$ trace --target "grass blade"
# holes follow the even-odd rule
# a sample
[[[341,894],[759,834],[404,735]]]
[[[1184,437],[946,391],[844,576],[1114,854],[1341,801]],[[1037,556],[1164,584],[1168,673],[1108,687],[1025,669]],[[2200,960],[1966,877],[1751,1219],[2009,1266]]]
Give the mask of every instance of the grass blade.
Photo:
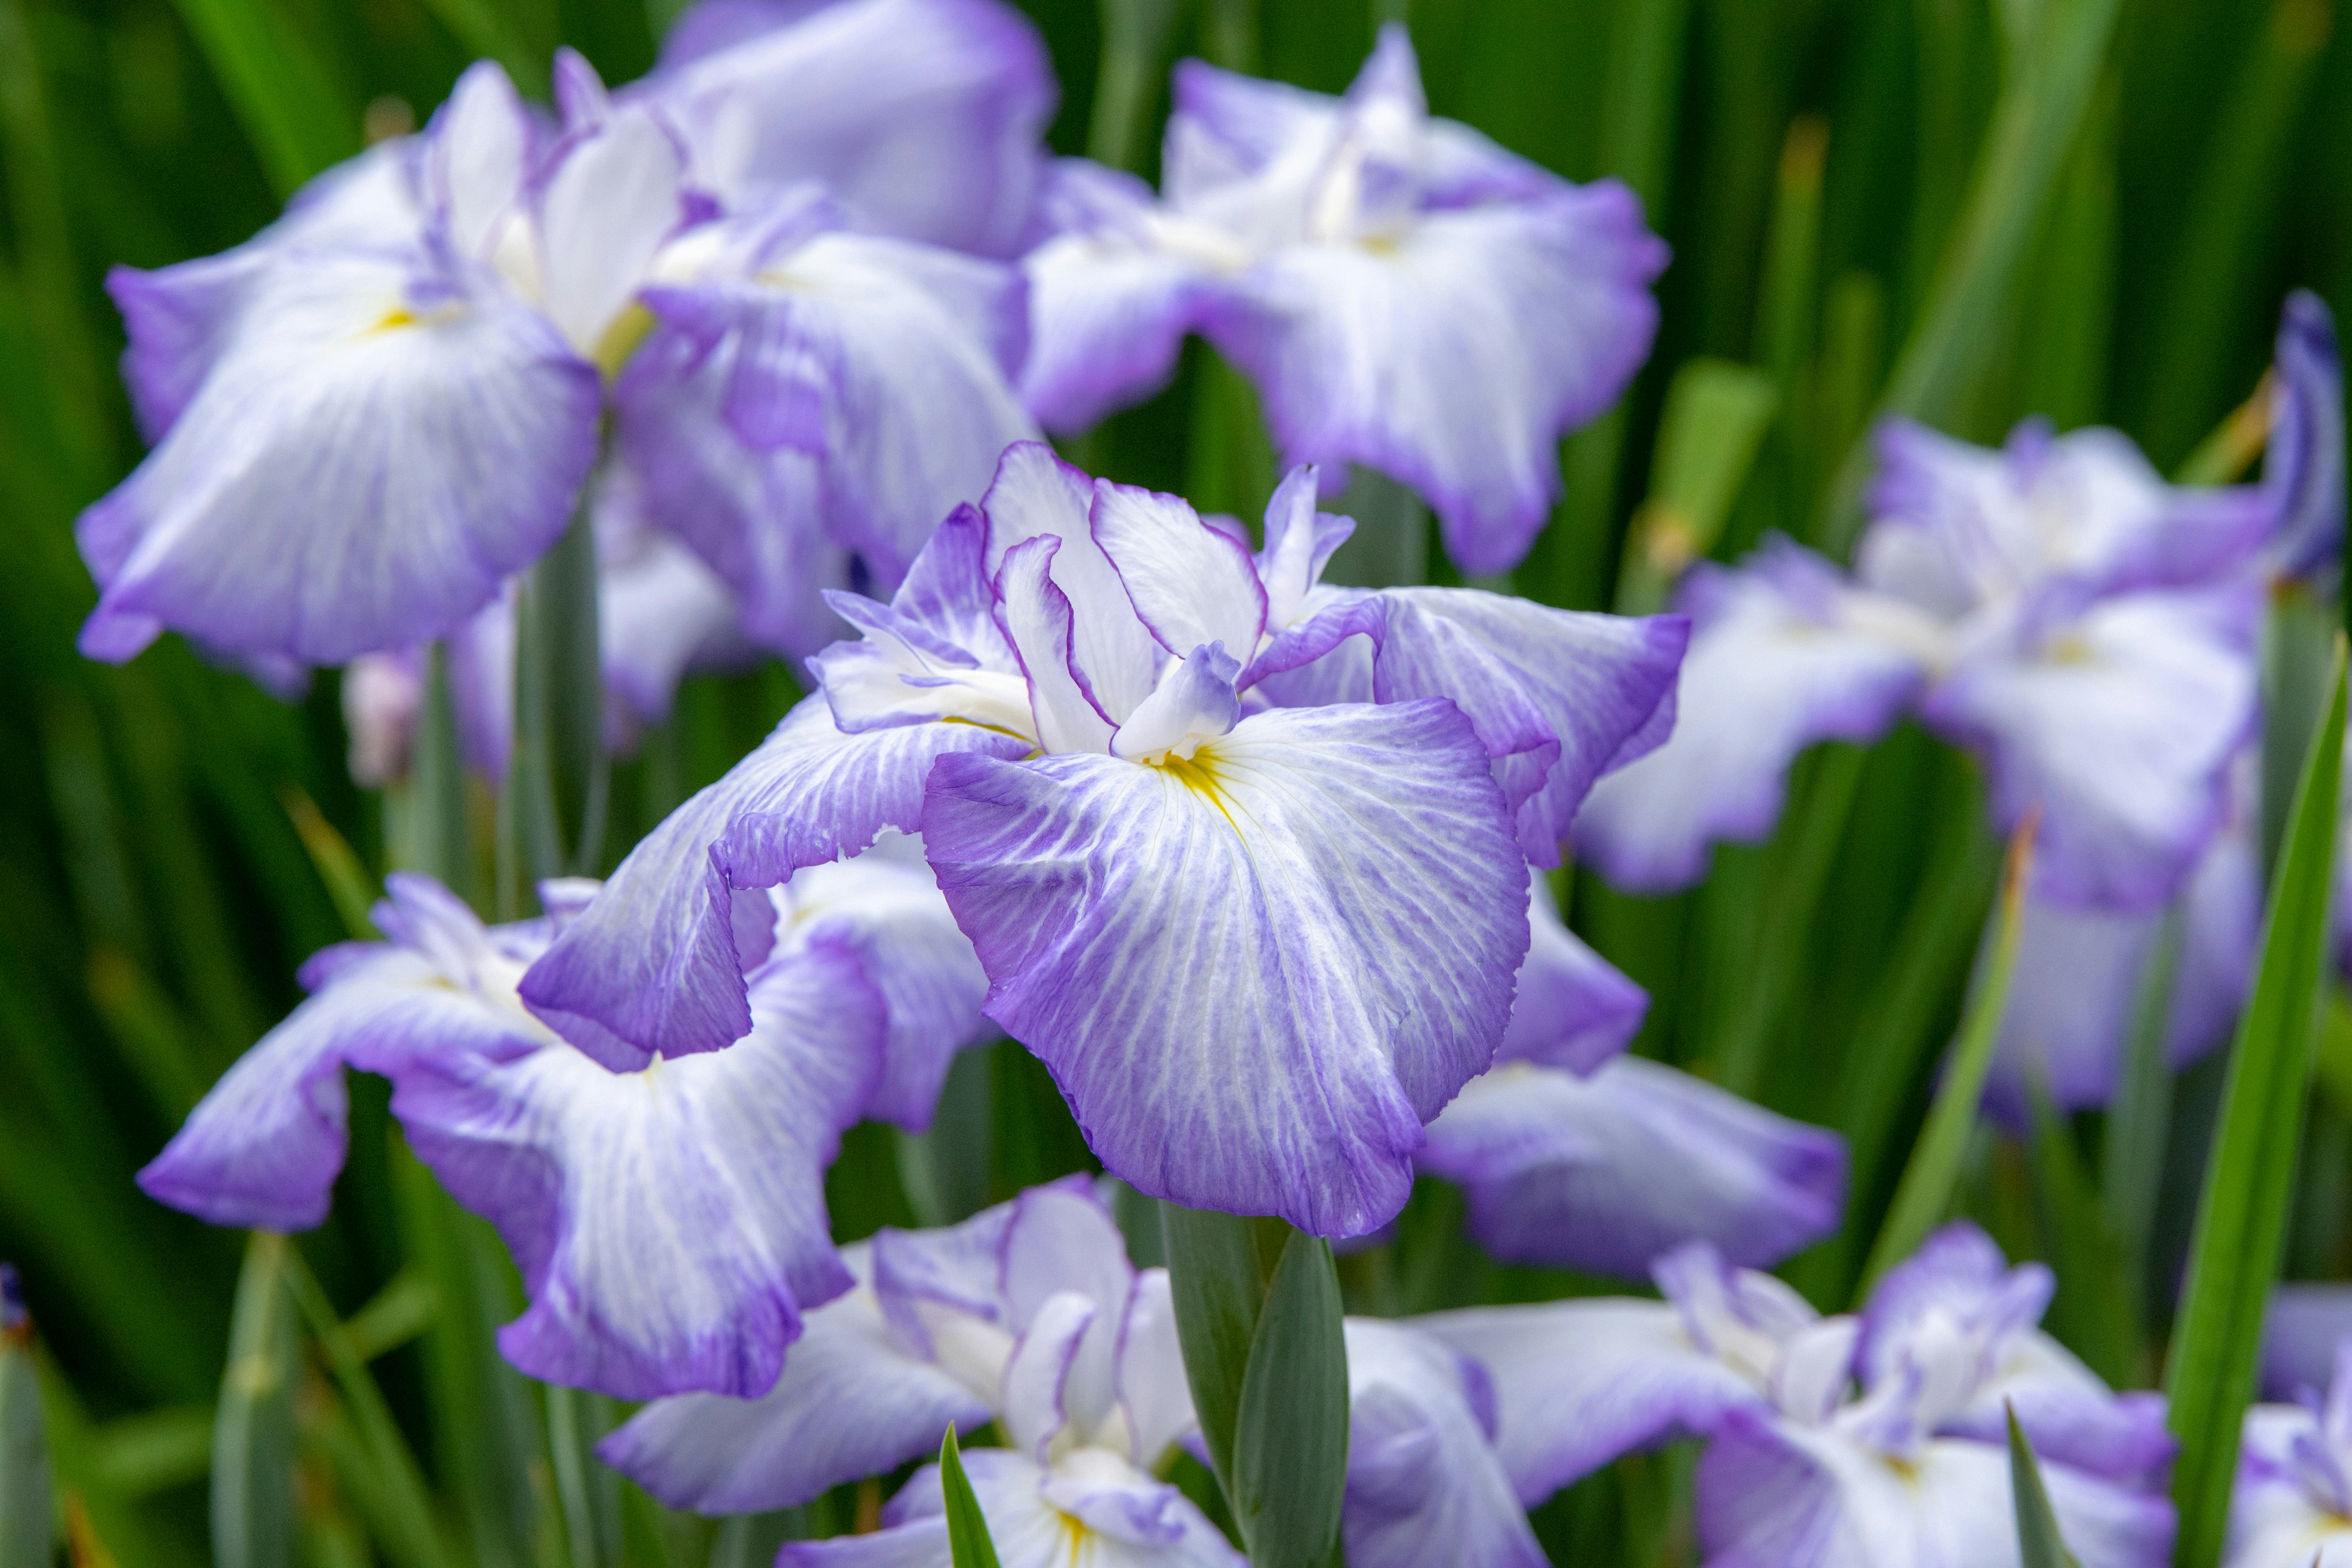
[[[999,1568],[999,1560],[982,1512],[963,1468],[955,1429],[951,1423],[943,1439],[939,1460],[953,1568]]]
[[[1948,1070],[1873,1249],[1861,1283],[1864,1292],[1882,1273],[1913,1251],[1949,1210],[2000,1032],[2017,953],[2023,896],[2036,821],[2031,814],[2012,837],[2004,870],[2000,918],[1990,958],[1963,1020]]]
[[[47,1568],[51,1561],[53,1509],[50,1468],[44,1430],[37,1371],[32,1353],[32,1328],[21,1300],[17,1277],[12,1268],[0,1264],[0,1568]]]
[[[1349,1423],[1349,1393],[1341,1301],[1328,1242],[1294,1230],[1289,1234],[1267,1291],[1243,1377],[1234,1447],[1234,1488],[1227,1494],[1256,1568],[1325,1568],[1338,1542],[1346,1481]]]
[[[2174,1472],[2174,1498],[2181,1515],[2178,1562],[2184,1568],[2211,1568],[2221,1558],[2244,1410],[2254,1394],[2263,1310],[2284,1247],[2326,955],[2346,706],[2345,644],[2337,637],[2326,718],[2305,760],[2272,887],[2256,978],[2232,1047],[2223,1096],[2191,1244],[2187,1280],[2168,1370],[2168,1418],[2182,1448]]]
[[[294,1396],[299,1378],[299,1342],[287,1270],[289,1244],[282,1235],[257,1230],[250,1235],[236,1296],[226,1362],[212,1437],[212,1526],[215,1558],[220,1568],[284,1568],[291,1560],[296,1532],[294,1500]]]
[[[1614,605],[1620,614],[1648,614],[1662,608],[1674,583],[1691,562],[1713,550],[1748,473],[1780,399],[1772,378],[1761,371],[1719,360],[1696,359],[1682,365],[1668,391],[1654,458],[1651,494],[1633,521]]]
[[[361,118],[281,5],[263,0],[177,0],[177,8],[199,45],[279,195],[289,195],[306,180],[360,149]]]
[[[2064,1544],[2032,1451],[2011,1406],[2006,1412],[2013,1507],[2023,1568],[2077,1568]]]

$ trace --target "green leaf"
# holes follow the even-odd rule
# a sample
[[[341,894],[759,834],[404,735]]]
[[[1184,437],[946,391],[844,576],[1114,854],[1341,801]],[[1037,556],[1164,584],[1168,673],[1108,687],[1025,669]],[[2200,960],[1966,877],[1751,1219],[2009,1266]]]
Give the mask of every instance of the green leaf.
[[[278,794],[288,817],[324,884],[349,936],[356,940],[373,940],[377,935],[370,914],[375,898],[373,885],[358,857],[342,835],[328,821],[309,795],[296,785],[286,784]]]
[[[1227,1495],[1255,1568],[1326,1568],[1338,1542],[1346,1480],[1349,1425],[1348,1377],[1341,1301],[1328,1242],[1292,1230],[1270,1283],[1244,1369],[1234,1446],[1234,1487]]]
[[[2106,1119],[2099,1184],[2103,1225],[2116,1245],[2130,1321],[2144,1333],[2148,1322],[2148,1253],[2169,1135],[2173,1100],[2173,1077],[2166,1048],[2173,994],[2186,931],[2185,909],[2178,900],[2164,915],[2140,982],[2126,1041],[2123,1075]]]
[[[285,7],[272,0],[177,0],[177,5],[280,195],[289,195],[308,179],[359,150],[361,120]]]
[[[2045,1251],[2058,1281],[2047,1328],[2112,1386],[2126,1386],[2137,1380],[2136,1316],[2126,1288],[2121,1253],[2108,1229],[2069,1125],[2053,1109],[2036,1060],[2027,1064],[2033,1132],[2029,1147]]]
[[[2168,1369],[2168,1419],[2182,1446],[2174,1474],[2182,1568],[2211,1568],[2221,1556],[2244,1412],[2254,1394],[2264,1307],[2278,1272],[2294,1186],[2305,1092],[2311,1074],[2328,934],[2337,797],[2346,717],[2345,644],[2336,638],[2326,714],[2305,762],[2272,886],[2257,974],[2233,1044],[2190,1249],[2187,1279]]]
[[[999,1561],[983,1513],[972,1490],[963,1467],[954,1426],[950,1424],[943,1438],[939,1461],[953,1568],[999,1568]]]
[[[1713,551],[1779,404],[1780,395],[1770,375],[1751,367],[1712,359],[1693,359],[1679,368],[1669,388],[1653,462],[1651,493],[1633,521],[1617,592],[1616,609],[1620,614],[1649,614],[1662,607],[1675,581],[1691,562]]]
[[[1233,1493],[1234,1444],[1244,1376],[1265,1291],[1255,1223],[1246,1218],[1162,1202],[1161,1222],[1179,1335],[1189,1383],[1213,1470],[1229,1497]]]
[[[593,1447],[612,1426],[610,1402],[599,1394],[548,1384],[544,1388],[554,1484],[572,1568],[619,1568],[621,1531],[616,1477],[594,1460]]]
[[[215,1558],[220,1568],[283,1568],[290,1562],[296,1536],[294,1497],[294,1398],[299,1377],[297,1310],[289,1284],[289,1243],[282,1235],[257,1230],[249,1237],[236,1296],[227,1355],[212,1436],[211,1516]]]
[[[532,904],[525,884],[560,876],[593,874],[601,868],[610,772],[603,743],[604,690],[600,659],[595,545],[586,490],[564,535],[524,575],[516,610],[515,739],[500,805],[500,849],[497,906],[502,918],[516,918]]]
[[[16,1298],[16,1281],[13,1270],[0,1271],[0,1568],[48,1568],[51,1560],[53,1513],[51,1476],[37,1369],[33,1356],[31,1325]]]
[[[1864,1291],[1885,1271],[1911,1254],[1949,1211],[1997,1042],[2015,964],[2026,879],[2036,820],[2031,815],[2012,837],[2005,867],[2000,915],[1990,957],[1967,1010],[1946,1075],[1872,1251],[1861,1286]]]
[[[2017,1419],[2013,1407],[2005,1406],[2014,1515],[2023,1568],[2076,1568],[2075,1561],[2066,1550],[2032,1447]]]
[[[1174,0],[1101,0],[1102,44],[1087,143],[1087,156],[1108,166],[1141,173],[1139,153],[1148,143],[1147,120],[1161,87],[1178,7]]]

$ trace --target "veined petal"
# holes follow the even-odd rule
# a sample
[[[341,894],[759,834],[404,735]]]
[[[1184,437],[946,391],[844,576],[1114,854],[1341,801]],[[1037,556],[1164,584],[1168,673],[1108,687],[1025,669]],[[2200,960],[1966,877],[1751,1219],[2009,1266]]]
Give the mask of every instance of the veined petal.
[[[737,1048],[615,1074],[561,1043],[499,1058],[436,1052],[399,1073],[394,1105],[418,1153],[458,1199],[497,1223],[521,1270],[533,1304],[499,1334],[503,1352],[530,1375],[634,1399],[698,1390],[750,1397],[773,1386],[805,1307],[831,1299],[853,1284],[830,1244],[822,1176],[870,1091],[878,1064],[883,1009],[849,954],[817,948],[762,971],[752,994],[753,1030]]]
[[[1432,1124],[1416,1165],[1464,1185],[1469,1196],[1471,1234],[1490,1252],[1506,1261],[1571,1268],[1639,1279],[1657,1256],[1687,1240],[1709,1239],[1736,1264],[1769,1268],[1836,1229],[1842,1214],[1845,1172],[1844,1142],[1836,1134],[1781,1118],[1700,1079],[1643,1058],[1621,1056],[1584,1079],[1561,1068],[1507,1062],[1472,1080]]]
[[[966,749],[1017,757],[1030,749],[1026,741],[966,724],[916,724],[849,735],[837,729],[821,695],[803,700],[760,748],[670,816],[627,857],[586,910],[571,922],[520,983],[524,1001],[544,1016],[585,1016],[623,1039],[666,1055],[719,1049],[752,1026],[731,921],[733,894],[785,881],[794,870],[862,850],[886,827],[919,828],[923,784],[938,755]]]
[[[1934,727],[1983,752],[1990,763],[1993,814],[2006,832],[2033,805],[2042,812],[2036,845],[2037,877],[2053,898],[2122,910],[2147,910],[2173,893],[2224,818],[2228,765],[2254,720],[2256,677],[2244,643],[2252,605],[2246,593],[2228,588],[2203,594],[2135,594],[2101,601],[2044,632],[2022,624],[2012,637],[1969,658],[1929,695],[1924,714]]]
[[[1639,1030],[1649,1006],[1649,995],[1570,931],[1560,920],[1547,873],[1531,869],[1529,878],[1530,949],[1519,973],[1511,1019],[1497,1054],[1497,1064],[1521,1060],[1588,1075],[1622,1052]]]
[[[828,184],[871,228],[987,255],[1010,255],[1023,241],[1044,160],[1039,142],[1057,94],[1046,52],[1034,26],[1013,7],[988,0],[853,0],[819,8],[699,5],[673,27],[648,88],[687,124],[700,178],[738,207],[777,187],[814,178]]]
[[[924,838],[943,890],[992,977],[989,1014],[1052,1067],[1093,1147],[1113,1172],[1154,1195],[1243,1213],[1276,1213],[1319,1235],[1355,1235],[1384,1222],[1404,1201],[1422,1121],[1492,1058],[1527,940],[1524,871],[1481,748],[1450,703],[1418,702],[1256,714],[1183,763],[1160,768],[1073,752],[1019,765],[946,762],[934,768],[924,813]]]
[[[168,626],[223,648],[329,665],[444,634],[478,608],[560,534],[595,450],[597,380],[535,311],[490,293],[453,297],[413,258],[346,251],[270,270],[268,287],[247,307],[248,323],[160,445],[126,481],[84,513],[76,531],[103,593],[83,637],[86,652],[120,662]]]
[[[1674,1306],[1643,1300],[1586,1300],[1442,1312],[1406,1321],[1485,1368],[1496,1399],[1495,1446],[1523,1504],[1532,1508],[1565,1486],[1621,1455],[1681,1437],[1709,1435],[1729,1408],[1762,1405],[1761,1390],[1691,1342]]]
[[[750,1400],[706,1394],[674,1395],[650,1404],[597,1445],[597,1456],[672,1508],[720,1516],[799,1506],[839,1484],[878,1474],[935,1450],[950,1423],[970,1431],[992,1418],[991,1406],[950,1375],[905,1350],[891,1335],[864,1285],[807,1313],[773,1387]],[[861,1276],[867,1267],[863,1247],[844,1250],[844,1263]]]
[[[1485,1374],[1443,1344],[1403,1324],[1352,1317],[1345,1323],[1350,1406],[1347,1496],[1343,1522],[1348,1562],[1356,1568],[1414,1568],[1439,1561],[1472,1568],[1541,1568],[1548,1563],[1469,1396],[1465,1379]]]
[[[1789,767],[1805,748],[1829,738],[1865,743],[1881,734],[1918,690],[1935,627],[1897,605],[1877,603],[1846,584],[1828,563],[1786,540],[1775,540],[1739,571],[1700,564],[1682,595],[1696,626],[1682,672],[1675,731],[1664,747],[1597,786],[1576,825],[1576,845],[1613,884],[1639,891],[1661,891],[1690,884],[1703,876],[1714,841],[1757,842],[1769,837],[1784,807]]]
[[[996,582],[1003,632],[1018,655],[1027,682],[1035,734],[1042,749],[1050,753],[1108,752],[1117,727],[1074,658],[1075,613],[1072,602],[1051,576],[1053,564],[1065,542],[1050,534],[1025,539],[1005,552]]]
[[[1595,780],[1664,738],[1653,721],[1674,706],[1676,676],[1688,637],[1688,623],[1678,616],[1631,618],[1558,610],[1523,599],[1469,590],[1419,588],[1340,597],[1276,638],[1244,679],[1245,685],[1271,672],[1338,664],[1358,633],[1371,643],[1372,699],[1381,703],[1444,696],[1458,704],[1475,728],[1517,817],[1520,847],[1538,867],[1558,864],[1560,841]]]
[[[1090,513],[1093,537],[1115,568],[1139,617],[1165,651],[1181,657],[1203,644],[1219,643],[1238,660],[1254,655],[1265,625],[1266,597],[1246,545],[1205,523],[1181,498],[1098,480]]]
[[[1093,704],[1115,728],[1153,690],[1157,673],[1154,638],[1141,622],[1117,569],[1095,540],[1090,519],[1096,483],[1039,443],[1023,442],[1006,448],[981,508],[989,521],[987,562],[992,576],[1001,577],[1006,552],[1024,541],[1048,536],[1060,541],[1052,559],[1052,584],[1067,598],[1071,616],[1069,665],[1086,684]]]
[[[1697,1517],[1701,1543],[1709,1563],[1728,1568],[2012,1568],[2021,1560],[2014,1531],[2007,1453],[2000,1445],[1948,1439],[1928,1443],[1915,1460],[1902,1466],[1829,1428],[1806,1428],[1743,1411],[1733,1415],[1699,1462]],[[2158,1568],[2170,1560],[2175,1519],[2168,1500],[2084,1476],[2067,1466],[2045,1461],[2041,1470],[2065,1545],[2084,1568]]]
[[[1395,475],[1428,496],[1443,522],[1449,553],[1465,573],[1506,571],[1522,558],[1559,490],[1556,439],[1612,404],[1648,353],[1658,317],[1648,286],[1665,264],[1665,247],[1643,226],[1638,198],[1614,181],[1562,189],[1540,202],[1418,213],[1392,241],[1290,246],[1253,268],[1203,324],[1210,338],[1260,386],[1269,425],[1287,461],[1360,462]]]

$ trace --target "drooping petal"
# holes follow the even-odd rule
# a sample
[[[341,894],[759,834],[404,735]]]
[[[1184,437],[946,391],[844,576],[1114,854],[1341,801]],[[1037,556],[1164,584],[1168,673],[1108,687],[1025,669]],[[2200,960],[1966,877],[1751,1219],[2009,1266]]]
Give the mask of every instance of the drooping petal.
[[[1621,1053],[1638,1031],[1649,1007],[1649,994],[1592,951],[1562,923],[1547,874],[1530,870],[1530,950],[1519,973],[1511,1019],[1496,1061],[1525,1061],[1588,1075]]]
[[[798,704],[761,747],[671,815],[625,858],[588,909],[572,922],[522,979],[522,996],[541,1016],[587,1017],[625,1041],[667,1055],[719,1049],[749,1031],[751,1022],[731,921],[735,893],[787,881],[793,871],[865,849],[883,828],[919,829],[924,782],[937,756],[969,749],[1011,758],[1027,751],[1028,742],[967,724],[916,724],[846,735],[837,729],[821,694]]]
[[[1517,816],[1520,845],[1533,865],[1557,865],[1562,837],[1596,779],[1642,754],[1636,737],[1654,745],[1651,721],[1672,709],[1676,676],[1688,637],[1688,623],[1677,616],[1637,619],[1558,610],[1519,598],[1465,590],[1422,588],[1345,596],[1276,637],[1244,678],[1245,684],[1276,671],[1300,670],[1280,700],[1395,700],[1443,697],[1456,702],[1474,725]],[[1369,693],[1318,691],[1313,678],[1328,665],[1345,681],[1349,638],[1360,634],[1373,646]]]
[[[1625,1300],[1590,1300],[1447,1311],[1408,1321],[1484,1367],[1496,1396],[1495,1446],[1523,1504],[1531,1507],[1618,1456],[1681,1437],[1709,1435],[1729,1409],[1761,1405],[1759,1387],[1692,1342],[1675,1307],[1664,1303]]]
[[[1681,675],[1674,734],[1662,748],[1597,786],[1576,826],[1577,846],[1614,885],[1652,893],[1686,886],[1703,876],[1713,842],[1760,842],[1773,831],[1785,804],[1789,769],[1800,752],[1822,740],[1873,741],[1887,728],[1922,684],[1924,649],[1934,628],[1850,588],[1826,562],[1786,540],[1775,540],[1738,571],[1702,564],[1693,569],[1680,603],[1695,616],[1696,627]]]
[[[791,1346],[775,1386],[750,1400],[704,1394],[677,1395],[652,1402],[597,1446],[597,1456],[674,1509],[721,1515],[800,1506],[840,1484],[888,1470],[935,1450],[950,1422],[970,1432],[992,1418],[992,1407],[952,1376],[907,1351],[890,1335],[868,1289],[861,1287],[804,1314],[803,1336]],[[863,1248],[845,1249],[844,1264],[863,1274]]]
[[[1039,142],[1057,95],[1046,52],[1034,27],[1012,7],[988,0],[857,0],[818,7],[744,0],[705,0],[673,27],[650,88],[687,125],[699,177],[735,207],[794,181],[822,180],[872,228],[987,255],[1008,255],[1023,238],[1044,159]]]
[[[1801,1427],[1749,1412],[1735,1412],[1701,1458],[1698,1475],[1698,1529],[1702,1547],[1717,1568],[2014,1568],[2020,1563],[2006,1449],[1991,1444],[1947,1440],[1929,1443],[1916,1459],[1901,1467],[1831,1429]],[[2168,1500],[2089,1478],[2066,1466],[2044,1460],[2042,1475],[2067,1548],[2083,1568],[2158,1568],[2170,1560],[2175,1521]]]
[[[1045,427],[1059,434],[1084,430],[1117,409],[1142,401],[1173,377],[1183,338],[1202,319],[1217,291],[1202,258],[1162,241],[1154,196],[1136,176],[1081,160],[1065,158],[1048,172],[1040,205],[1050,237],[1030,252],[1021,263],[1030,286],[1033,344],[1020,381],[1025,403]]]
[[[598,382],[538,313],[493,293],[450,295],[447,283],[400,257],[347,251],[271,270],[267,291],[247,307],[249,322],[155,450],[125,482],[82,514],[77,536],[103,592],[82,638],[90,656],[122,661],[168,626],[226,649],[336,665],[364,652],[403,647],[447,632],[486,603],[560,534],[594,452]]]
[[[1472,1236],[1498,1258],[1641,1279],[1654,1258],[1683,1242],[1706,1238],[1744,1267],[1770,1267],[1835,1229],[1843,1214],[1845,1166],[1843,1142],[1832,1133],[1780,1118],[1707,1083],[1646,1059],[1621,1056],[1584,1079],[1564,1069],[1510,1062],[1474,1079],[1432,1124],[1416,1164],[1467,1189]]]
[[[1382,1223],[1403,1203],[1422,1121],[1492,1058],[1527,939],[1524,869],[1480,746],[1450,703],[1412,703],[1256,714],[1183,763],[1158,768],[1097,755],[1062,754],[1019,765],[943,761],[932,770],[923,834],[942,889],[992,976],[989,1014],[1048,1062],[1105,1165],[1139,1189],[1181,1202],[1282,1215],[1318,1234],[1356,1234]]]
[[[459,1200],[499,1225],[533,1299],[529,1312],[499,1331],[501,1351],[531,1376],[635,1399],[698,1390],[750,1397],[772,1387],[805,1309],[840,1294],[854,1283],[830,1244],[822,1175],[869,1094],[878,1065],[883,1012],[851,954],[814,947],[789,963],[765,968],[752,994],[753,1030],[737,1048],[615,1074],[562,1043],[499,1057],[443,1052],[415,1061],[398,1075],[394,1105],[419,1155]]]
[[[1347,1491],[1343,1525],[1348,1562],[1361,1568],[1411,1568],[1440,1561],[1473,1568],[1541,1568],[1548,1563],[1465,1387],[1465,1362],[1444,1345],[1404,1325],[1351,1317],[1345,1324],[1350,1405]]]
[[[1559,491],[1556,439],[1612,404],[1648,353],[1658,316],[1648,287],[1665,262],[1665,248],[1643,226],[1638,197],[1614,181],[1559,189],[1540,202],[1420,213],[1392,241],[1289,247],[1255,266],[1204,322],[1210,338],[1255,381],[1286,462],[1362,463],[1411,483],[1431,500],[1444,525],[1448,552],[1465,573],[1507,571],[1523,556]]]
[[[782,906],[778,949],[785,954],[801,944],[832,944],[856,952],[867,980],[885,1003],[887,1029],[883,1067],[864,1114],[918,1131],[928,1126],[954,1053],[995,1033],[980,1010],[988,983],[976,957],[940,895],[918,840],[886,832],[872,848],[849,859],[804,868],[774,895]]]
[[[2121,910],[2147,910],[2176,890],[2225,817],[2229,764],[2254,721],[2256,676],[2246,648],[2252,595],[2227,588],[2202,594],[2133,594],[2099,602],[2044,630],[2027,620],[1999,644],[1969,658],[1929,695],[1923,710],[1930,725],[1980,751],[1990,762],[1992,813],[2003,831],[2014,828],[2031,806],[2042,811],[2034,854],[2040,884],[2055,900]]]

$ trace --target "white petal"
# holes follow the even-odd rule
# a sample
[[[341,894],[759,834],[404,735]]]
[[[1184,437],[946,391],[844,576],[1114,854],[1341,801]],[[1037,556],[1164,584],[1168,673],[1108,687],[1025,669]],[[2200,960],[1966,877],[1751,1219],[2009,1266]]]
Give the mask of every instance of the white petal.
[[[1166,651],[1182,658],[1202,644],[1220,643],[1237,661],[1254,657],[1265,624],[1266,598],[1245,545],[1203,523],[1182,499],[1106,481],[1097,485],[1091,512],[1093,536],[1116,568],[1138,616]]]
[[[592,358],[613,319],[635,293],[662,242],[677,227],[683,217],[683,157],[669,132],[644,108],[625,109],[569,151],[548,181],[541,204],[540,268],[545,308],[580,353]]]

